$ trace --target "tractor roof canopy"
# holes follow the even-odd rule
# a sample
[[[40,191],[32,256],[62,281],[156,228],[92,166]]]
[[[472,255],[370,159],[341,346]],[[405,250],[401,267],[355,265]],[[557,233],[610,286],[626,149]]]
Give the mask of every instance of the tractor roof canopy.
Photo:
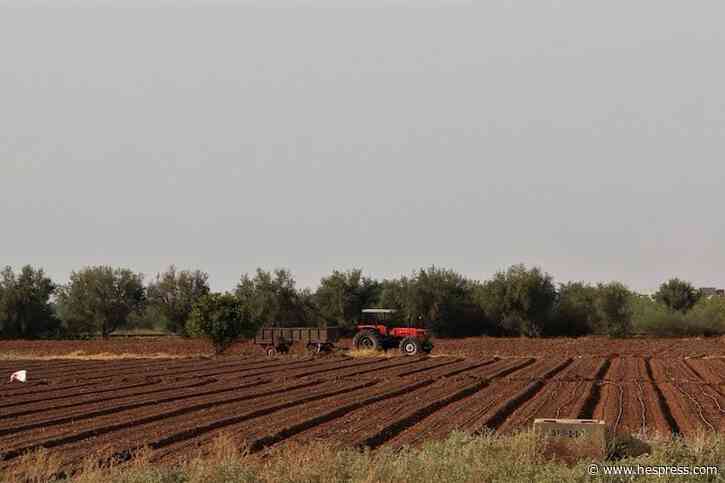
[[[396,312],[396,310],[392,309],[371,308],[369,309],[363,309],[362,312],[364,314],[392,314]]]

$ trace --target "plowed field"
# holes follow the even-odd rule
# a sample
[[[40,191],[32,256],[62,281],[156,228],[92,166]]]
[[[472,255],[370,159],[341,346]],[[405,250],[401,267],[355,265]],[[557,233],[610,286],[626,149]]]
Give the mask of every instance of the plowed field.
[[[606,420],[612,431],[619,433],[695,435],[700,432],[725,431],[725,361],[718,340],[649,343],[644,340],[613,343],[587,355],[566,339],[557,351],[553,340],[512,342],[505,347],[496,339],[480,339],[478,348],[469,340],[448,342],[454,350],[438,350],[439,355],[416,357],[351,358],[342,352],[327,356],[287,356],[269,360],[258,355],[176,359],[126,359],[110,361],[8,359],[0,361],[2,378],[17,369],[28,369],[28,383],[5,383],[0,386],[0,466],[10,465],[24,453],[42,446],[59,455],[70,469],[90,453],[101,448],[110,456],[129,458],[138,448],[150,447],[152,461],[167,461],[202,450],[222,432],[257,453],[289,443],[322,440],[370,448],[416,444],[432,438],[442,438],[455,429],[479,433],[489,428],[505,433],[530,426],[534,418],[600,418]]]

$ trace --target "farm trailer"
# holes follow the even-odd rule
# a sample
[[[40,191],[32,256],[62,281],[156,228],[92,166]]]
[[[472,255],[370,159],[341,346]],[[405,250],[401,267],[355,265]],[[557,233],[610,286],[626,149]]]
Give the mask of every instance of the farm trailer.
[[[318,353],[330,351],[339,338],[339,329],[335,327],[318,328],[310,327],[265,327],[260,328],[254,340],[255,344],[260,345],[270,357],[280,353],[286,353],[293,344],[298,343],[303,343],[309,351]]]

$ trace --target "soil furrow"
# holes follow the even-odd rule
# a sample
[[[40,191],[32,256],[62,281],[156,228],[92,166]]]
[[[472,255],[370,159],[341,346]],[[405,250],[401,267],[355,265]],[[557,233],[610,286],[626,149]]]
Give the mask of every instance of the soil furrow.
[[[117,433],[130,428],[138,428],[151,424],[194,413],[213,408],[217,412],[237,403],[261,397],[261,395],[250,395],[218,401],[205,402],[168,411],[159,411],[153,415],[129,420],[114,424],[100,426],[53,437],[45,437],[31,444],[11,446],[0,455],[0,461],[8,461],[39,447],[43,447],[48,449],[89,440],[97,440],[101,436]],[[283,409],[304,404],[312,401],[336,396],[347,392],[377,384],[377,381],[366,381],[355,384],[340,384],[330,388],[297,397],[290,401],[278,404],[272,397],[268,405],[254,404],[258,409],[254,409],[242,415],[231,418],[222,418],[210,424],[220,427],[271,413]],[[201,431],[197,426],[196,431]]]

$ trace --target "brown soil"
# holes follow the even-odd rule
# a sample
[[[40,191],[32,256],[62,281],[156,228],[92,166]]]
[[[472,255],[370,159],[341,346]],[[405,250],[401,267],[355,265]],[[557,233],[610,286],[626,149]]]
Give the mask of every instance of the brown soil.
[[[162,352],[193,357],[178,359],[61,360],[7,359],[0,362],[0,466],[12,465],[23,453],[42,446],[59,455],[69,469],[79,464],[86,455],[102,448],[105,454],[124,459],[148,445],[153,461],[164,461],[202,451],[222,432],[256,452],[273,450],[281,445],[318,440],[372,448],[407,445],[444,437],[452,430],[509,432],[530,426],[535,418],[602,418],[615,434],[682,434],[688,436],[702,432],[725,431],[725,367],[720,340],[672,339],[617,341],[596,338],[531,340],[482,338],[439,342],[431,357],[350,358],[339,352],[324,356],[290,355],[267,360],[255,346],[241,342],[228,355],[210,358],[199,340],[148,340],[0,342],[1,349],[27,355],[78,350],[146,354]],[[10,373],[23,368],[29,371],[28,383],[6,382]]]

